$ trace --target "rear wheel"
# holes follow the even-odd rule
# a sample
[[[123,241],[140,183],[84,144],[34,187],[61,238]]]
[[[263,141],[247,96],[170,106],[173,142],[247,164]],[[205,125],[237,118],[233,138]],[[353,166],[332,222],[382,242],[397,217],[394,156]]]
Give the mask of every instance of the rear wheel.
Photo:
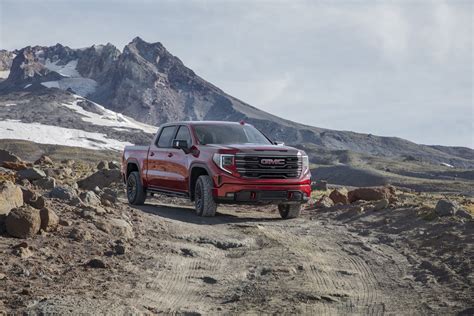
[[[197,180],[195,187],[195,207],[197,215],[206,217],[215,216],[217,205],[212,195],[212,191],[213,185],[211,177],[207,175],[201,175]]]
[[[136,171],[132,171],[129,175],[127,179],[127,198],[129,203],[133,205],[143,205],[146,199],[146,192],[141,183],[139,173]]]
[[[279,212],[282,218],[285,219],[297,218],[300,214],[301,208],[301,204],[279,204],[278,207]]]

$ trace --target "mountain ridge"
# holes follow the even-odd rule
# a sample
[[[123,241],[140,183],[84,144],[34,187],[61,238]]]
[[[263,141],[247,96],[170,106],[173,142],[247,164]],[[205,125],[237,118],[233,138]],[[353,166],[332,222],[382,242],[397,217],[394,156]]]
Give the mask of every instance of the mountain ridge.
[[[305,148],[313,155],[317,155],[319,150],[346,150],[378,156],[397,158],[412,157],[421,161],[437,164],[444,163],[463,168],[474,167],[474,151],[469,148],[455,150],[454,147],[420,145],[410,141],[396,137],[384,137],[348,131],[339,131],[310,126],[284,119],[256,108],[232,96],[200,77],[177,57],[171,54],[161,42],[149,43],[136,36],[121,52],[113,44],[95,45],[88,48],[74,49],[58,44],[50,47],[40,46],[29,46],[16,51],[8,78],[0,83],[0,94],[7,94],[20,91],[33,91],[44,86],[66,90],[76,93],[80,90],[83,96],[116,112],[122,113],[144,123],[158,125],[165,122],[183,120],[244,120],[253,124],[274,139]]]

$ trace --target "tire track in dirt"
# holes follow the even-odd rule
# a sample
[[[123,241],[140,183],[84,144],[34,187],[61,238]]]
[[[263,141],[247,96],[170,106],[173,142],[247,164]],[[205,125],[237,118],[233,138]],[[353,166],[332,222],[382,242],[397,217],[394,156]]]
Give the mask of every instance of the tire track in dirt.
[[[279,225],[266,225],[263,230],[269,238],[273,238],[283,243],[297,255],[304,268],[304,275],[310,282],[307,286],[315,293],[323,296],[329,302],[319,301],[314,307],[314,312],[324,314],[359,312],[367,314],[378,315],[379,303],[378,283],[373,272],[368,266],[365,261],[355,256],[345,256],[345,252],[328,250],[322,251],[318,244],[327,244],[310,235],[301,237],[298,231],[289,233],[287,228]],[[334,262],[339,262],[338,271],[334,267]],[[332,246],[338,248],[342,246],[336,243]]]

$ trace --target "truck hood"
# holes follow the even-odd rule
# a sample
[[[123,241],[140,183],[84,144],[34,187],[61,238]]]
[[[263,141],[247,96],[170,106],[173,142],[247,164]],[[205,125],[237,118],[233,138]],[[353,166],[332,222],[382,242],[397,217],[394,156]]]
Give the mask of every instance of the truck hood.
[[[228,144],[224,145],[212,144],[207,145],[207,146],[218,149],[223,150],[235,151],[236,153],[259,154],[259,153],[263,154],[267,154],[269,153],[277,155],[296,155],[299,150],[295,148],[289,146],[271,145],[266,145],[244,144]]]

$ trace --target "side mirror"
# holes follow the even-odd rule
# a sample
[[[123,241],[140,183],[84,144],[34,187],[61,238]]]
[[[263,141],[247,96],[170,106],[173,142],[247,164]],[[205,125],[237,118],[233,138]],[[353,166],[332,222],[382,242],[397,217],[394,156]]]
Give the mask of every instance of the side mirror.
[[[276,141],[272,142],[274,143],[274,145],[280,146],[284,146],[284,142]]]
[[[180,149],[181,149],[186,153],[190,152],[189,151],[189,149],[188,144],[186,140],[180,140],[177,139],[173,140],[173,148]]]

